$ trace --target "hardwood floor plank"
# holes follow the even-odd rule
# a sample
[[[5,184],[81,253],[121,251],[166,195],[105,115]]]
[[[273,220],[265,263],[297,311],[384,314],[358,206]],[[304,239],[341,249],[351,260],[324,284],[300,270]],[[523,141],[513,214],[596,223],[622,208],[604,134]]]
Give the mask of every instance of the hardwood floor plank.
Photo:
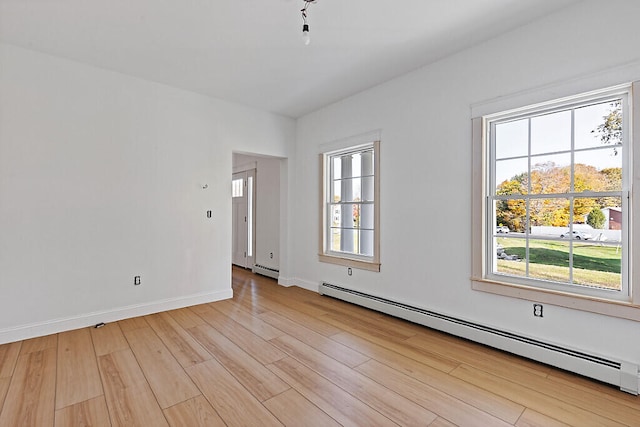
[[[338,423],[299,393],[293,389],[287,391],[264,402],[264,404],[285,426],[296,427],[340,427]]]
[[[568,427],[568,425],[559,421],[553,419],[527,408],[522,415],[515,425],[515,426],[520,427]]]
[[[131,318],[118,321],[118,323],[123,333],[137,329],[141,328],[150,327],[144,318],[144,317],[140,316],[140,317]]]
[[[107,399],[107,404],[109,411],[112,427],[139,426],[169,427],[166,419],[154,395],[150,390],[140,393],[136,393],[132,390],[123,388],[117,398]]]
[[[180,365],[152,329],[147,327],[124,332],[139,365],[156,397],[161,408],[165,409],[176,404],[197,396],[200,392]]]
[[[372,360],[359,366],[355,370],[365,375],[371,379],[436,414],[457,425],[471,425],[475,424],[485,426],[506,427],[512,425],[477,408],[425,384],[405,374],[388,367],[374,360]]]
[[[324,308],[318,307],[308,304],[306,300],[311,296],[319,297],[319,295],[309,292],[311,291],[302,290],[305,293],[303,297],[296,297],[296,292],[300,291],[300,288],[285,288],[279,289],[279,287],[274,287],[265,291],[267,292],[271,292],[273,299],[279,299],[286,300],[286,305],[299,313],[303,313],[309,316],[319,317],[328,313]]]
[[[283,426],[280,422],[241,384],[216,360],[211,360],[184,369],[187,372],[219,415],[228,426],[251,426],[256,425],[265,426]],[[203,328],[202,325],[193,329]]]
[[[12,376],[14,371],[17,360],[20,353],[22,342],[16,342],[0,345],[0,379],[4,378],[8,378]]]
[[[424,329],[423,327],[414,323],[357,305],[333,298],[312,293],[304,303],[323,310],[328,314],[339,316],[343,315],[360,319],[365,322],[383,325],[387,333],[391,333],[394,338],[401,336],[401,337],[406,338],[414,336]]]
[[[333,324],[340,325],[344,330],[352,335],[362,338],[379,346],[403,355],[416,361],[432,367],[443,372],[450,372],[458,366],[459,362],[453,359],[441,355],[430,350],[426,350],[421,348],[417,348],[395,340],[390,340],[376,333],[371,333],[360,328],[355,328],[348,324],[342,324],[342,322],[329,318],[323,316],[323,319]]]
[[[55,388],[56,374],[56,348],[47,348],[41,351],[29,352],[19,357],[0,416],[0,426],[17,426],[32,427],[52,426],[54,422]]]
[[[333,325],[349,325],[349,327],[360,330],[384,339],[396,342],[403,342],[407,339],[415,336],[417,332],[415,330],[405,331],[395,327],[393,323],[387,322],[385,318],[381,317],[376,319],[365,318],[361,316],[351,315],[339,312],[337,313],[328,313],[319,317],[326,320],[331,319]]]
[[[275,328],[246,311],[238,304],[230,300],[225,300],[209,304],[211,307],[223,313],[243,326],[250,331],[264,339],[268,340],[280,336],[284,333]],[[198,313],[197,307],[194,307],[194,312]]]
[[[216,329],[258,361],[263,364],[268,364],[287,356],[264,339],[248,330],[238,323],[228,318],[227,316],[208,305],[202,305],[197,308],[199,316],[206,320],[208,324]]]
[[[167,312],[184,330],[188,329],[205,323],[205,321],[198,316],[189,308],[181,308],[183,309],[172,310]]]
[[[375,360],[437,389],[509,423],[515,423],[525,408],[521,405],[517,404],[510,400],[496,395],[445,373],[439,370],[416,361],[396,352],[392,351],[354,335],[344,332],[331,338],[357,350]]]
[[[72,405],[56,411],[55,416],[55,427],[110,427],[111,424],[104,396],[100,396],[89,400]]]
[[[432,333],[424,333],[406,340],[407,345],[420,349],[434,351],[443,356],[457,361],[514,381],[518,381],[524,384],[531,381],[547,376],[550,368],[545,365],[475,343],[457,338],[433,331]]]
[[[597,382],[585,377],[565,371],[559,370],[554,370],[547,376],[550,386],[556,388],[556,384],[567,386],[575,390],[575,393],[587,393],[597,399],[607,400],[628,406],[635,409],[640,408],[640,397],[627,393],[621,393],[620,389],[608,384]]]
[[[581,408],[590,412],[601,413],[609,413],[608,418],[623,424],[628,425],[640,424],[640,404],[636,403],[635,407],[621,402],[604,398],[600,395],[595,395],[589,392],[580,392],[573,386],[552,381],[547,378],[535,376],[530,378],[524,385],[529,388],[536,390],[545,390],[546,395],[571,405],[577,408]]]
[[[128,349],[129,345],[124,336],[118,323],[114,322],[99,328],[90,328],[96,356],[101,356],[110,353]]]
[[[34,338],[22,341],[22,347],[21,345],[20,355],[23,355],[35,352],[39,352],[51,348],[55,349],[57,346],[57,334],[56,334],[46,336]]]
[[[602,427],[607,426],[622,426],[622,424],[595,413],[581,409],[552,397],[539,391],[531,389],[503,378],[495,376],[467,365],[462,365],[450,374],[466,381],[473,383],[494,393],[510,399],[544,415],[568,424],[581,427],[594,426]]]
[[[207,400],[201,395],[163,410],[169,423],[173,427],[225,427],[226,425]]]
[[[326,337],[273,312],[268,312],[260,315],[260,318],[280,330],[329,356],[338,361],[350,367],[354,367],[366,362],[369,358],[348,347]]]
[[[272,279],[268,281],[261,277],[257,277],[249,280],[240,281],[236,280],[232,280],[232,287],[234,292],[233,301],[243,305],[244,308],[254,316],[261,314],[265,311],[257,302],[263,297],[262,294],[265,288],[269,288],[278,285],[276,281]]]
[[[403,425],[422,425],[430,423],[437,418],[435,414],[404,397],[398,394],[316,350],[296,339],[287,335],[271,340],[274,344],[289,355],[320,374],[355,397],[373,408],[396,423]]]
[[[262,297],[256,304],[263,308],[265,312],[269,311],[277,313],[292,320],[309,329],[328,337],[344,331],[340,328],[328,323],[321,319],[309,315],[272,300],[268,300]]]
[[[11,378],[0,378],[0,414],[2,411],[5,399],[6,396],[8,391],[11,380]]]
[[[82,402],[103,395],[102,383],[98,369],[91,335],[88,328],[84,328],[58,334],[56,397],[56,409],[61,409],[67,406]]]
[[[189,366],[211,359],[212,356],[183,329],[168,313],[160,313],[144,317],[149,324],[183,368]]]
[[[439,417],[433,423],[429,424],[429,427],[459,427],[454,424],[444,419]]]
[[[143,393],[150,390],[149,386],[140,367],[131,350],[129,349],[123,351],[111,353],[98,357],[98,364],[104,388],[105,394],[111,396],[118,396],[121,389],[130,389],[136,392]]]
[[[199,342],[243,385],[259,400],[263,401],[275,396],[289,389],[288,385],[226,337],[214,328],[208,325],[201,325],[194,328],[189,329],[189,333]]]
[[[345,427],[368,426],[398,426],[394,422],[311,369],[291,357],[287,357],[268,366],[268,368],[289,384],[304,397]]]
[[[99,367],[104,387],[106,400],[111,422],[113,427],[124,426],[168,426],[162,411],[145,378],[131,350],[127,350],[104,355],[99,357]]]

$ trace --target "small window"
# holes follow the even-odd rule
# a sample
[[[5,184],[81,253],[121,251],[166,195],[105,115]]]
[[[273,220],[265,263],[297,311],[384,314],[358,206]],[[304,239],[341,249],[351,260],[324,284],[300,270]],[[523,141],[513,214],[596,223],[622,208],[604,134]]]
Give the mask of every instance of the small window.
[[[623,87],[522,109],[482,117],[484,148],[484,192],[482,231],[482,280],[534,289],[622,302],[631,302],[630,256],[631,241],[630,226],[631,211],[630,194],[632,178],[630,109],[631,87]]]
[[[379,271],[379,245],[378,164],[378,142],[362,145],[322,154],[323,184],[323,212],[321,261],[334,263],[372,270]]]
[[[232,180],[232,197],[234,198],[243,197],[244,183],[244,179],[240,178],[242,179],[236,179]]]

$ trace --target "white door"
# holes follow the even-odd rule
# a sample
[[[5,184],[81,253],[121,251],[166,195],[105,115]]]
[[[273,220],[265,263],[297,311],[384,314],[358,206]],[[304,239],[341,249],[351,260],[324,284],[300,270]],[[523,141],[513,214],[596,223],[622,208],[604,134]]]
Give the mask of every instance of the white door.
[[[233,174],[232,183],[232,228],[233,239],[232,258],[232,263],[245,268],[253,268],[253,226],[254,186],[255,170],[251,170]]]

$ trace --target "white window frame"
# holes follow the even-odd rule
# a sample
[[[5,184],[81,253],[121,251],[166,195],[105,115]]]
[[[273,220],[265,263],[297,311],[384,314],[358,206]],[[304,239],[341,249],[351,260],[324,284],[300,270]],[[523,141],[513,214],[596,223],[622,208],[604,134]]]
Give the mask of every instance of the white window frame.
[[[340,265],[349,267],[378,272],[380,271],[380,154],[380,141],[375,141],[344,147],[320,153],[321,187],[321,223],[319,240],[320,244],[319,251],[319,260],[322,262]],[[373,150],[373,175],[374,187],[372,204],[374,217],[373,234],[373,256],[365,256],[351,253],[332,251],[330,247],[332,213],[329,208],[332,203],[331,199],[332,172],[330,158],[337,155],[361,152]]]
[[[541,103],[522,108],[474,116],[472,120],[473,137],[472,230],[472,289],[481,291],[613,316],[640,321],[640,268],[633,268],[633,254],[640,253],[640,226],[633,227],[640,219],[640,173],[636,172],[640,163],[640,132],[632,130],[640,128],[640,85],[633,83]],[[585,101],[601,99],[628,92],[629,105],[625,108],[628,138],[623,144],[625,157],[628,161],[623,167],[629,175],[622,193],[629,196],[624,210],[627,215],[627,229],[623,236],[624,257],[623,262],[623,291],[615,293],[554,285],[544,286],[540,281],[523,279],[510,276],[491,274],[489,261],[493,259],[493,238],[495,223],[491,222],[493,215],[489,202],[491,170],[488,165],[492,162],[488,130],[491,122],[507,116],[524,115],[539,111],[567,108]]]

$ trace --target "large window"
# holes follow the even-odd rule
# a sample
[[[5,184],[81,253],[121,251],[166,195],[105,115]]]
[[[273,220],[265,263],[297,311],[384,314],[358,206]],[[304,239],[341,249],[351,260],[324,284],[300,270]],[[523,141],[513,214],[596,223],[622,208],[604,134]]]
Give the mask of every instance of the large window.
[[[487,115],[477,120],[474,126],[481,126],[482,146],[482,222],[474,221],[481,228],[480,245],[483,257],[475,260],[474,274],[480,289],[497,291],[487,283],[515,286],[518,290],[504,293],[516,296],[533,296],[531,290],[539,290],[565,297],[573,295],[590,299],[626,303],[633,303],[631,265],[632,237],[632,184],[633,180],[631,122],[632,103],[631,85],[563,99],[530,107]]]
[[[378,143],[370,143],[337,151],[327,152],[322,155],[323,180],[323,224],[321,261],[341,264],[370,270],[379,271],[378,216]]]

